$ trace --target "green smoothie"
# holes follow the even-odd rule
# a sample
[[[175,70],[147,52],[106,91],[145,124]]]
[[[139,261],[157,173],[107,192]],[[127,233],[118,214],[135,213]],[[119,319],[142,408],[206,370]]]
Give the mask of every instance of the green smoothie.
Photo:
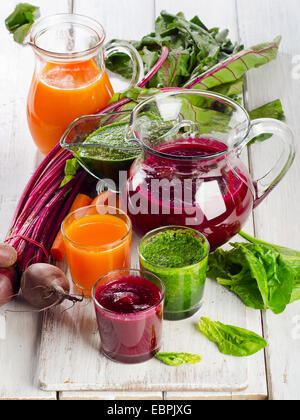
[[[79,148],[76,154],[76,158],[95,175],[101,178],[103,177],[113,179],[116,183],[118,180],[119,171],[127,171],[136,157],[140,154],[140,150],[136,144],[130,144],[125,140],[125,136],[128,125],[128,122],[118,122],[116,123],[105,126],[99,128],[86,138],[82,147]]]
[[[140,241],[139,253],[140,265],[142,269],[156,274],[163,282],[166,288],[165,303],[165,319],[172,320],[178,320],[187,318],[191,316],[199,310],[204,291],[209,250],[209,245],[206,239],[201,233],[189,228],[170,226],[154,230],[148,234]]]
[[[119,171],[128,171],[131,165],[141,152],[141,148],[134,142],[128,142],[125,138],[128,127],[128,117],[125,121],[120,121],[106,125],[100,127],[89,135],[78,149],[74,153],[75,156],[91,173],[99,178],[109,178],[118,183]],[[171,123],[162,121],[160,118],[150,113],[142,113],[138,119],[138,123],[142,125],[145,132],[153,141],[163,135],[173,127]]]

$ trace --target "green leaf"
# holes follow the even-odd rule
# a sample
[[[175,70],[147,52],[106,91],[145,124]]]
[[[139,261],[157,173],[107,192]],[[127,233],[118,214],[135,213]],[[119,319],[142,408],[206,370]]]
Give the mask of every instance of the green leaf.
[[[229,256],[229,254],[220,248],[215,251],[214,253],[209,256],[209,276],[217,280],[219,284],[227,287],[231,291],[239,296],[245,304],[246,306],[260,310],[267,309],[261,295],[256,281],[253,277],[249,267],[247,264],[240,265],[240,256],[233,249]]]
[[[18,43],[22,44],[32,24],[30,23],[26,24],[25,24],[19,27],[14,31],[13,36],[14,40]]]
[[[155,31],[145,36],[139,41],[132,41],[132,45],[137,49],[141,56],[144,64],[146,73],[152,68],[159,58],[160,52],[163,46],[169,47],[169,56],[154,77],[148,83],[147,87],[155,87],[182,86],[195,74],[203,73],[215,65],[241,49],[242,47],[236,44],[232,43],[228,36],[229,31],[216,28],[210,30],[196,17],[189,21],[185,17],[183,13],[179,13],[175,15],[162,11],[155,23]],[[125,77],[132,73],[131,63],[128,57],[119,53],[111,56],[107,63],[107,67],[111,70]]]
[[[161,352],[156,354],[155,357],[159,360],[168,365],[173,366],[179,366],[183,364],[196,364],[200,362],[201,362],[202,358],[200,355],[185,353],[165,353]]]
[[[292,270],[283,260],[278,252],[262,245],[256,245],[246,244],[247,247],[255,258],[259,261],[263,267],[267,277],[263,279],[263,285],[261,280],[262,278],[256,277],[261,294],[267,307],[271,309],[276,314],[282,313],[286,308],[290,301],[293,287],[293,282],[294,278]]]
[[[233,247],[230,251],[217,250],[209,258],[209,274],[212,278],[216,278],[218,283],[227,287],[241,298],[246,305],[255,309],[270,309],[276,314],[282,313],[291,300],[294,281],[294,272],[290,265],[283,259],[279,252],[262,244],[256,244],[236,243],[230,245]]]
[[[180,86],[181,80],[185,77],[189,77],[189,72],[187,71],[188,63],[190,56],[188,50],[179,50],[174,50],[169,53],[168,57],[158,71],[150,81],[149,83],[149,87],[156,87],[161,88],[169,86]]]
[[[296,280],[294,283],[294,285],[291,297],[290,303],[293,303],[299,300],[300,300],[300,281]]]
[[[285,121],[285,117],[281,102],[278,98],[277,100],[271,102],[250,112],[249,113],[251,120],[252,120],[260,118],[272,118],[277,119],[281,121]],[[248,147],[257,142],[263,142],[271,138],[272,138],[273,134],[269,133],[271,134],[266,133],[258,136],[252,139],[252,141],[248,143]]]
[[[272,118],[277,119],[283,121],[285,120],[285,117],[281,102],[279,99],[277,99],[262,106],[254,110],[249,112],[249,115],[252,120],[260,118]]]
[[[300,300],[300,252],[289,248],[276,245],[265,242],[253,237],[249,235],[244,232],[240,231],[239,234],[242,237],[253,244],[262,245],[267,248],[277,251],[280,255],[282,259],[290,268],[293,272],[293,288],[290,303]]]
[[[260,44],[247,50],[244,50],[232,56],[204,73],[200,72],[185,84],[185,87],[189,87],[195,89],[207,89],[209,90],[225,83],[230,83],[238,80],[248,71],[253,68],[256,68],[268,63],[276,58],[278,53],[278,49],[281,41],[281,37],[277,37],[272,43],[268,43]]]
[[[76,158],[72,158],[74,159],[69,159],[66,161],[64,173],[65,173],[65,176],[59,187],[60,188],[61,188],[71,181],[76,175],[77,172],[80,167],[80,165]]]
[[[263,338],[251,331],[237,327],[223,324],[220,322],[214,322],[208,318],[202,317],[199,323],[200,332],[204,335],[211,341],[217,344],[220,352],[226,355],[230,355],[238,357],[244,357],[253,355],[268,345]]]
[[[22,44],[31,26],[35,21],[36,19],[40,17],[40,8],[36,6],[31,5],[27,3],[19,3],[15,8],[14,12],[9,15],[5,20],[5,24],[7,28],[10,32],[14,34],[14,40],[17,42]]]
[[[123,77],[127,79],[131,79],[132,75],[132,65],[131,60],[127,54],[121,53],[116,53],[107,58],[106,65],[109,70],[115,73],[118,73]]]
[[[188,99],[182,98],[181,101],[182,105],[181,109],[181,113],[185,120],[196,121],[199,127],[199,135],[212,132],[213,131],[217,131],[225,133],[230,129],[229,122],[230,124],[230,116],[224,113],[216,111],[211,109],[207,109],[196,106]],[[204,102],[203,105],[208,106]]]

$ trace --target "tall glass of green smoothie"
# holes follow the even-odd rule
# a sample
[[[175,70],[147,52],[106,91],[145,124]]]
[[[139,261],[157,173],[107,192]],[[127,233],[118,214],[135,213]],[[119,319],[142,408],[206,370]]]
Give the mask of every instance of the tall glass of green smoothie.
[[[195,314],[201,308],[205,285],[209,250],[210,252],[209,244],[204,235],[197,231],[190,228],[178,226],[168,226],[151,231],[141,239],[139,247],[139,258],[141,270],[145,270],[151,272],[160,278],[164,284],[166,289],[165,300],[165,308],[164,319],[171,320],[180,320],[188,318]]]

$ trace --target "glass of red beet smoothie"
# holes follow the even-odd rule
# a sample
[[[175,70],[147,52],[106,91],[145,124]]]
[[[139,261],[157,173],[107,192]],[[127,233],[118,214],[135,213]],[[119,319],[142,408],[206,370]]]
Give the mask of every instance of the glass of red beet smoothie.
[[[110,273],[100,278],[94,287],[92,292],[101,341],[101,351],[105,356],[114,361],[124,363],[140,363],[149,360],[159,351],[161,344],[163,314],[165,291],[165,287],[158,277],[149,272],[132,269],[122,269]]]

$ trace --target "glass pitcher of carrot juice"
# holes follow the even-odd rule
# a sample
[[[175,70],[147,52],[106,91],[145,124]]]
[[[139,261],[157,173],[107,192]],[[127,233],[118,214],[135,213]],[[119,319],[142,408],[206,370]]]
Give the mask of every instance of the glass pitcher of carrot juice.
[[[71,122],[82,115],[93,114],[105,108],[113,95],[113,89],[105,69],[105,60],[109,55],[117,53],[125,53],[131,58],[133,66],[133,73],[131,85],[135,85],[143,76],[143,64],[138,52],[128,42],[116,43],[110,43],[104,47],[105,33],[100,23],[89,17],[73,14],[58,14],[41,18],[31,28],[25,43],[33,48],[36,60],[35,67],[27,102],[27,114],[29,127],[33,138],[37,146],[42,153],[47,154],[57,143]]]

